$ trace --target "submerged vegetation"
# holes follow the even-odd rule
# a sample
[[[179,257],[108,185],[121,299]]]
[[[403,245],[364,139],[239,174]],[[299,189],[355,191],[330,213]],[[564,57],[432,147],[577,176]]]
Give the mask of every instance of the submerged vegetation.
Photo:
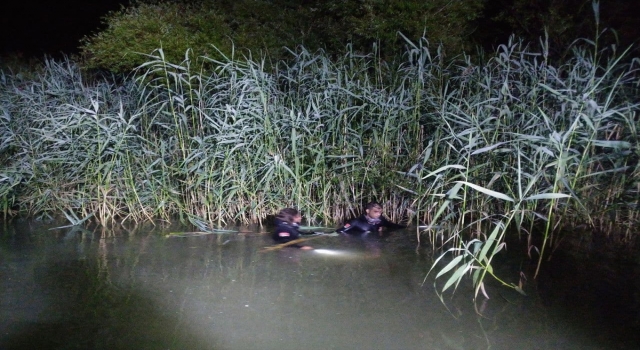
[[[558,241],[563,229],[585,227],[597,235],[605,235],[629,243],[635,241],[640,197],[638,131],[639,62],[610,47],[601,49],[596,42],[581,41],[563,63],[551,64],[548,60],[549,45],[543,41],[537,49],[512,39],[479,63],[464,55],[450,62],[432,54],[424,41],[412,43],[401,61],[393,63],[348,51],[336,60],[320,52],[310,53],[301,47],[291,53],[293,60],[279,62],[273,70],[265,70],[265,60],[222,56],[219,60],[187,54],[181,62],[168,61],[158,49],[129,77],[119,80],[86,76],[72,60],[46,60],[43,72],[34,79],[8,73],[0,74],[0,208],[5,216],[23,213],[49,218],[63,213],[74,224],[90,218],[100,223],[180,218],[215,225],[236,222],[260,222],[282,207],[297,206],[313,221],[333,223],[360,212],[361,204],[372,199],[382,202],[392,221],[408,220],[419,226],[418,239],[446,249],[455,256],[436,276],[446,279],[441,291],[457,286],[462,277],[472,272],[476,295],[484,290],[484,276],[493,276],[492,259],[504,246],[507,232],[516,232],[529,240],[529,254],[541,260]]]

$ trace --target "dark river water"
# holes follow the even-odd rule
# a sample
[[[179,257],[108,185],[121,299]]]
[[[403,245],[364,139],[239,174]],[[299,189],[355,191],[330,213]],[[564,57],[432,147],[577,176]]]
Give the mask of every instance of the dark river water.
[[[262,248],[271,245],[267,227],[233,227],[239,232],[182,237],[167,234],[190,230],[186,227],[145,225],[107,229],[48,229],[57,226],[36,221],[15,220],[0,227],[0,349],[220,349],[224,350],[321,349],[640,349],[638,261],[610,256],[590,256],[589,260],[557,254],[537,280],[530,279],[531,260],[501,258],[495,272],[507,281],[517,283],[521,269],[530,275],[525,287],[527,297],[490,281],[486,289],[491,299],[481,298],[475,307],[469,279],[459,285],[455,294],[446,293],[442,302],[435,292],[433,275],[424,280],[434,258],[429,245],[418,246],[415,230],[399,230],[386,237],[322,236],[307,242],[317,250],[307,251],[291,248],[262,252]]]

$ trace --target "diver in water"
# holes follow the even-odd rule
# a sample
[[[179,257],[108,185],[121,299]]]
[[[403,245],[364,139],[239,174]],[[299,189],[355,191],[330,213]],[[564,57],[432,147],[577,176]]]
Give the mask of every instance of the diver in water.
[[[382,206],[376,202],[371,202],[366,205],[364,214],[357,218],[351,220],[336,231],[340,233],[357,233],[380,232],[380,235],[384,226],[390,229],[405,228],[406,226],[393,223],[382,216]]]
[[[299,224],[302,219],[302,215],[297,209],[291,208],[283,208],[278,214],[275,220],[276,225],[277,225],[272,235],[273,240],[277,243],[286,243],[300,238],[302,233],[299,230]],[[292,244],[290,247],[298,248],[307,250],[314,249],[310,246],[303,246],[296,244]]]

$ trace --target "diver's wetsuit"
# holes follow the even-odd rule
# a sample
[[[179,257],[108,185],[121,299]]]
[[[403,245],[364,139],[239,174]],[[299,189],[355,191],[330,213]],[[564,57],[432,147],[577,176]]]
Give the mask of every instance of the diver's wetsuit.
[[[381,216],[379,219],[373,219],[369,218],[365,213],[359,217],[351,220],[342,227],[337,230],[337,232],[342,233],[356,233],[373,232],[377,232],[383,227],[387,227],[392,229],[399,228],[405,228],[406,226],[397,224],[392,222]]]
[[[275,242],[280,243],[286,243],[296,239],[300,238],[302,233],[298,230],[298,225],[294,223],[292,224],[278,220],[276,218],[276,227],[273,232],[272,237]],[[289,233],[289,236],[280,236],[279,234],[283,232]],[[293,247],[300,248],[300,245],[295,244],[289,246]]]

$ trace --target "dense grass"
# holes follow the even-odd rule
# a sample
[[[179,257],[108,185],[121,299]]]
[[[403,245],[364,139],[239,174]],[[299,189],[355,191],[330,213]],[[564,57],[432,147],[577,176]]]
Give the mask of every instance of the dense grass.
[[[47,60],[43,73],[29,80],[6,72],[0,77],[0,160],[0,207],[5,215],[24,213],[47,217],[64,213],[73,224],[90,217],[102,224],[125,220],[142,221],[180,217],[200,226],[261,221],[284,206],[299,206],[312,221],[333,224],[360,211],[364,201],[379,200],[392,220],[407,220],[420,226],[418,237],[457,256],[437,277],[452,271],[442,290],[455,286],[467,272],[472,272],[477,293],[482,291],[485,274],[492,274],[491,258],[503,248],[507,229],[529,238],[531,254],[541,258],[555,244],[562,229],[581,227],[631,243],[638,223],[638,61],[625,57],[625,53],[599,49],[595,43],[583,42],[566,61],[554,66],[547,61],[545,42],[536,50],[512,39],[478,64],[464,56],[447,64],[420,42],[412,44],[400,63],[390,64],[377,60],[375,54],[362,56],[349,51],[338,60],[300,49],[292,53],[291,63],[279,63],[275,72],[266,71],[262,60],[231,57],[221,61],[186,56],[183,62],[166,62],[160,49],[130,77],[116,83],[100,78],[85,79],[75,62]]]

